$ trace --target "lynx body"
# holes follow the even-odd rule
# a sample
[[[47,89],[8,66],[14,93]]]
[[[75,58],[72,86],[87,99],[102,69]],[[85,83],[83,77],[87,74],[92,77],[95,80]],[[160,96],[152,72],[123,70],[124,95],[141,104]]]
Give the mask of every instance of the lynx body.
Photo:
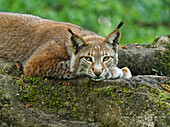
[[[54,21],[40,18],[35,16],[23,14],[10,13],[0,12],[0,57],[4,58],[10,61],[17,61],[22,63],[24,68],[24,73],[28,76],[43,76],[68,79],[73,78],[78,76],[85,75],[89,76],[93,80],[98,81],[107,78],[118,78],[120,77],[129,78],[132,76],[130,70],[127,68],[120,69],[116,67],[118,62],[118,44],[120,37],[120,32],[119,27],[121,27],[122,23],[110,34],[105,38],[102,37],[90,31],[84,29],[76,25],[68,23]]]

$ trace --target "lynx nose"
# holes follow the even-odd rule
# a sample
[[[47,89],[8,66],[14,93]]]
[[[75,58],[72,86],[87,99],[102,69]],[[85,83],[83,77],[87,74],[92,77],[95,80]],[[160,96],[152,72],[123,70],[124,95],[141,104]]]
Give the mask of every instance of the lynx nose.
[[[97,76],[101,76],[99,75],[103,72],[96,71],[93,73]]]

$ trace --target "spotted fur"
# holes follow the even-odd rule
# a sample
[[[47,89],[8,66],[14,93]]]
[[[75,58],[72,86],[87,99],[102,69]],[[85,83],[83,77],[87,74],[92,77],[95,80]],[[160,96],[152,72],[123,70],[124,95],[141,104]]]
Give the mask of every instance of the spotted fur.
[[[114,31],[105,38],[102,37],[90,31],[84,29],[80,27],[69,23],[59,22],[54,21],[40,18],[35,16],[23,14],[9,13],[4,13],[0,12],[0,57],[8,59],[10,61],[18,61],[22,63],[24,67],[24,73],[28,76],[43,76],[61,78],[67,79],[72,78],[83,75],[89,76],[93,80],[98,81],[107,78],[118,78],[120,77],[129,78],[132,76],[130,70],[126,67],[122,69],[117,68],[118,58],[118,45],[120,38],[120,32],[119,28],[123,25],[122,21],[119,25]]]

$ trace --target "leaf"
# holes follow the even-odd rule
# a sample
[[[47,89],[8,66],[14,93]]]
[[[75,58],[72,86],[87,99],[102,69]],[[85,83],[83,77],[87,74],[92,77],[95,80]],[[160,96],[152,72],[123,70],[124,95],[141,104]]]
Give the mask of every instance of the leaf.
[[[123,49],[128,49],[126,46],[120,45],[119,46]]]
[[[23,106],[24,108],[28,109],[29,107],[33,107],[33,104],[27,104]]]

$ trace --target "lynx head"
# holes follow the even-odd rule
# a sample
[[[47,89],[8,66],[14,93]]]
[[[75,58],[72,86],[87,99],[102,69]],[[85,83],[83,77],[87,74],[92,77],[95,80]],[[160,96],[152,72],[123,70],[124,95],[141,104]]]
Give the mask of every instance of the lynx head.
[[[105,79],[105,77],[109,71],[110,66],[116,66],[118,62],[118,45],[120,38],[120,29],[119,31],[120,26],[124,23],[121,22],[117,28],[105,38],[98,36],[87,36],[83,38],[80,37],[76,35],[70,30],[68,31],[72,34],[71,39],[73,45],[73,49],[74,49],[71,54],[71,57],[70,68],[73,73],[77,75],[86,75],[90,77],[91,77],[92,80],[98,81],[104,79]]]

